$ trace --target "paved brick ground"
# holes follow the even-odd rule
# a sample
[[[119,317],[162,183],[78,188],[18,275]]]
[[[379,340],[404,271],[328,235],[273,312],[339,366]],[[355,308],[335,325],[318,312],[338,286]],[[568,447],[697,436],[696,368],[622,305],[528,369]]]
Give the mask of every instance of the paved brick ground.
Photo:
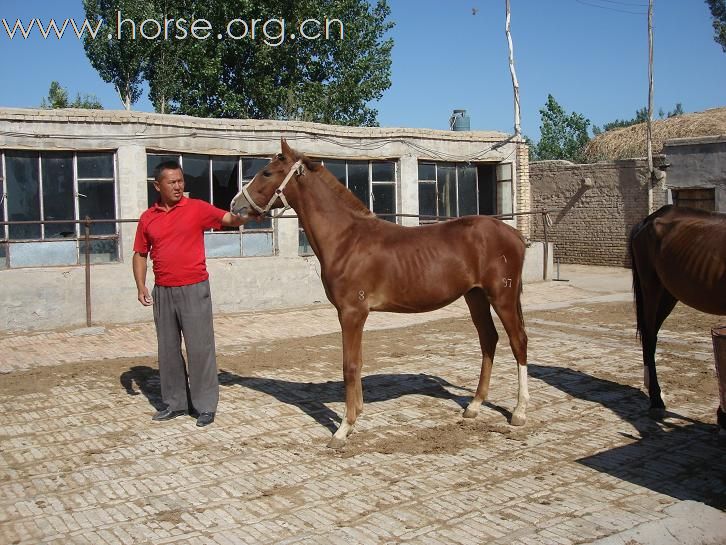
[[[660,424],[645,416],[646,399],[639,389],[641,374],[631,323],[601,325],[591,303],[629,300],[629,278],[624,270],[575,267],[562,270],[573,282],[529,285],[524,292],[530,342],[530,420],[524,429],[510,428],[505,417],[515,404],[516,384],[513,357],[503,342],[498,350],[489,403],[475,421],[462,420],[461,409],[475,385],[480,356],[478,344],[465,325],[466,308],[461,303],[428,315],[374,315],[369,322],[371,370],[364,380],[366,408],[346,449],[334,452],[324,447],[343,409],[338,336],[335,314],[326,306],[241,316],[219,316],[215,321],[219,350],[226,362],[251,357],[248,346],[280,357],[280,365],[254,368],[245,374],[222,365],[220,414],[214,425],[200,431],[190,417],[156,425],[148,420],[158,399],[158,377],[150,363],[156,346],[151,323],[87,331],[53,332],[0,338],[0,382],[27,375],[37,380],[37,388],[22,388],[0,399],[0,544],[187,544],[288,543],[557,544],[586,543],[672,519],[677,505],[695,505],[691,525],[698,525],[698,513],[708,513],[712,535],[726,536],[726,457],[715,436],[713,396],[679,397],[672,415]],[[704,332],[664,331],[662,372],[705,373],[713,366]],[[536,310],[565,307],[582,313],[581,323],[563,324]],[[308,357],[285,353],[285,339],[318,336],[300,345]],[[689,358],[689,370],[668,369],[668,358]],[[99,373],[79,372],[77,362],[87,362]],[[417,348],[402,354],[401,342]]]

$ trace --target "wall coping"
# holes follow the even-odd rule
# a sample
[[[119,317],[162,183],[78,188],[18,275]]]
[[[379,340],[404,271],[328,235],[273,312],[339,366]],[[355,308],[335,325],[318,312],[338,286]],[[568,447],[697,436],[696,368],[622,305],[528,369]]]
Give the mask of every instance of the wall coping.
[[[434,129],[407,128],[355,127],[299,121],[262,120],[256,119],[223,119],[119,110],[57,109],[0,108],[0,122],[23,123],[94,124],[115,124],[152,126],[201,130],[213,133],[229,133],[230,131],[244,133],[304,133],[315,135],[368,139],[395,138],[413,138],[451,141],[488,142],[486,143],[508,141],[513,144],[524,143],[522,139],[509,134],[496,131],[450,131]]]
[[[563,160],[530,161],[530,168],[549,169],[549,170],[574,169],[604,168],[641,167],[643,163],[647,164],[647,157],[639,157],[634,158],[600,161],[593,163],[573,163],[569,161]],[[653,155],[654,166],[662,166],[667,162],[665,154]]]
[[[717,135],[697,137],[677,138],[670,139],[665,141],[663,146],[664,148],[671,147],[705,144],[715,144],[726,143],[726,134],[721,135]]]

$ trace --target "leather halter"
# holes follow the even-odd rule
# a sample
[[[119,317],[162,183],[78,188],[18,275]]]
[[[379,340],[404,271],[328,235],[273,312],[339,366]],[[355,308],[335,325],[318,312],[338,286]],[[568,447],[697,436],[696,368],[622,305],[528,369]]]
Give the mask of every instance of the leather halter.
[[[253,183],[254,179],[243,187],[241,192],[253,208],[263,216],[269,215],[274,218],[278,217],[291,208],[286,199],[283,192],[285,187],[291,179],[293,175],[299,176],[303,174],[304,167],[301,159],[294,163],[281,184],[275,191],[266,206],[263,209],[254,202],[248,192],[248,187]],[[283,204],[282,211],[276,216],[269,212],[272,206],[279,198]]]

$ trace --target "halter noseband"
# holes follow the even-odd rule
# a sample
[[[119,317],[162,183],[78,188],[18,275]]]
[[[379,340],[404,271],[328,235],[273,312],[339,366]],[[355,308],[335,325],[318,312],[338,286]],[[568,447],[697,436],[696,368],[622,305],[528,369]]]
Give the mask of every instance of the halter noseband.
[[[291,208],[284,195],[283,190],[294,175],[301,176],[304,170],[302,159],[294,163],[281,184],[275,191],[266,206],[262,208],[255,203],[248,192],[248,188],[254,180],[245,185],[242,189],[242,193],[252,207],[263,216],[268,215],[273,218],[278,217]],[[276,216],[270,213],[270,210],[279,197],[282,202],[284,207],[280,213]]]

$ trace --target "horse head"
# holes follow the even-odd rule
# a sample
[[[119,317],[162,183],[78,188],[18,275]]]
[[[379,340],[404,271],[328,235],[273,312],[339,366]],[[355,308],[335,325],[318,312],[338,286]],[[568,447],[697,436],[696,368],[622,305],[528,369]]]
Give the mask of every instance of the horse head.
[[[251,182],[247,183],[233,199],[230,206],[231,212],[249,218],[257,218],[271,214],[269,210],[281,208],[290,209],[286,196],[288,194],[295,191],[291,188],[286,189],[288,184],[296,182],[298,177],[302,175],[304,170],[304,165],[308,163],[307,158],[301,156],[289,147],[284,139],[281,139],[281,153],[275,155],[266,166],[255,175]]]

